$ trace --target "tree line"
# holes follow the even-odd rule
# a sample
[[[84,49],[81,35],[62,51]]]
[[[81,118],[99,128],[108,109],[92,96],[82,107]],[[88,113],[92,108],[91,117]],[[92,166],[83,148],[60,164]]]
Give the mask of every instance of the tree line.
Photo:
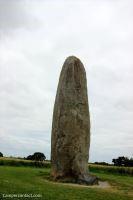
[[[133,167],[133,158],[130,158],[122,156],[117,158],[112,159],[112,162],[114,166],[120,166],[129,167]],[[44,161],[46,160],[46,156],[42,153],[40,152],[35,152],[34,154],[30,155],[23,159],[27,160],[40,161]],[[103,162],[95,162],[95,164],[102,165],[110,165],[109,163]],[[3,157],[3,153],[1,151],[0,153],[0,157]]]
[[[127,157],[121,156],[123,157],[119,157],[115,159],[112,159],[112,161],[114,164],[114,166],[120,166],[129,167],[133,167],[133,158],[130,158],[130,159]]]
[[[46,157],[43,153],[39,152],[35,152],[34,154],[30,155],[25,158],[22,159],[29,160],[38,161],[42,161],[46,160]],[[0,157],[3,157],[3,153],[1,151],[0,153]]]
[[[133,167],[133,158],[130,158],[122,156],[117,158],[112,159],[112,162],[114,166],[119,166],[122,167],[120,166],[129,167]],[[105,165],[107,166],[112,165],[106,162],[95,162],[94,164],[101,165]]]

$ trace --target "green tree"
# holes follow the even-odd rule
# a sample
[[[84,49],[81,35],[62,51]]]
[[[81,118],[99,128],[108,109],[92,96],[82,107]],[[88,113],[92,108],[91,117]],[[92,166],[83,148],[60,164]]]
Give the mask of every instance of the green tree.
[[[33,155],[29,155],[27,158],[27,160],[32,160],[39,161],[43,161],[47,158],[46,157],[43,153],[39,152],[35,152]]]
[[[3,157],[3,155],[0,151],[0,157]]]
[[[130,159],[126,157],[122,156],[123,157],[119,157],[115,159],[112,159],[112,163],[113,162],[115,166],[122,166],[129,167],[133,166],[133,158],[130,158]]]

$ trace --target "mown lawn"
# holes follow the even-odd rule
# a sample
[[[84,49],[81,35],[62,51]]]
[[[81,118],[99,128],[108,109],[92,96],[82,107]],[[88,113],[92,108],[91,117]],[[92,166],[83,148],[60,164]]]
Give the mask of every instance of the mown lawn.
[[[132,192],[133,179],[132,177],[123,175],[124,176],[114,174],[99,172],[94,173],[102,180],[106,180],[113,186],[110,188],[100,188],[80,187],[68,185],[64,185],[60,183],[58,184],[53,183],[49,181],[48,180],[50,169],[43,168],[23,167],[0,166],[0,199],[10,199],[12,198],[4,198],[2,194],[39,194],[43,197],[37,198],[14,198],[11,199],[21,199],[21,200],[26,199],[59,200],[115,200],[128,200],[133,199]]]

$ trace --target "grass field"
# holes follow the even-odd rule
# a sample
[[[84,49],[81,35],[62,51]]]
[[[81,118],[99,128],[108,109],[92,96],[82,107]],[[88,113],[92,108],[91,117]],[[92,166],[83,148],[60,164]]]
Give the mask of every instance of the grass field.
[[[29,167],[50,168],[51,166],[50,161],[39,162],[35,162],[35,161],[20,159],[14,158],[1,157],[3,158],[0,158],[0,166],[26,166],[24,167],[31,166]],[[133,176],[133,167],[122,167],[110,166],[100,165],[89,163],[88,165],[91,171],[94,172],[92,171],[98,172],[96,171],[101,172],[107,172],[113,174],[111,173],[115,174],[128,175]]]
[[[4,166],[0,166],[0,199],[26,199],[59,200],[113,200],[128,200],[133,199],[133,187],[132,189],[133,183],[133,178],[130,176],[113,174],[105,172],[99,171],[95,171],[95,173],[102,181],[106,180],[111,184],[111,188],[102,188],[84,187],[80,186],[64,185],[60,183],[54,183],[49,181],[48,179],[50,171],[50,168],[44,168],[24,167]],[[40,198],[36,197],[30,198],[3,198],[3,194],[38,194],[42,196]]]

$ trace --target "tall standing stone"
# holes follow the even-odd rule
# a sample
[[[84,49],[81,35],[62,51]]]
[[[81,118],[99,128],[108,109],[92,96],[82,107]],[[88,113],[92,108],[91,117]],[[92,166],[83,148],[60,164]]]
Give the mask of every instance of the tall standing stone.
[[[93,184],[97,181],[96,177],[91,176],[88,172],[88,160],[89,156],[90,136],[90,121],[88,101],[87,90],[87,86],[86,73],[83,65],[79,59],[73,56],[70,56],[65,60],[60,76],[54,107],[52,128],[51,151],[51,165],[52,163],[51,175],[54,180],[67,182],[67,181],[86,184]]]

